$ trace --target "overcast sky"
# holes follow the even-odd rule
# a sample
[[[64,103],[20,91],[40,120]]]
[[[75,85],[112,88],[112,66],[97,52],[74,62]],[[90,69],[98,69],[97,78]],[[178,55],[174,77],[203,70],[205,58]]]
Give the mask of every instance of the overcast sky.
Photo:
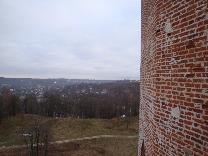
[[[0,0],[0,76],[11,77],[57,78],[78,78],[101,79],[139,79],[140,47],[140,0]]]

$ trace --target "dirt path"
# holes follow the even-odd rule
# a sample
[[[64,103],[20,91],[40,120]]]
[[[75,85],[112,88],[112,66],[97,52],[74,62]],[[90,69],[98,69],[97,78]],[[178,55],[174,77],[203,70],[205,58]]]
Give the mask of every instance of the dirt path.
[[[54,144],[62,144],[66,143],[79,141],[90,140],[104,138],[114,138],[129,139],[138,138],[138,136],[130,136],[114,135],[99,135],[99,136],[83,137],[84,138],[69,139],[58,141],[50,142],[49,144],[53,145]],[[12,146],[2,146],[1,145],[0,150],[11,149],[16,149],[28,147],[25,145],[14,145]]]

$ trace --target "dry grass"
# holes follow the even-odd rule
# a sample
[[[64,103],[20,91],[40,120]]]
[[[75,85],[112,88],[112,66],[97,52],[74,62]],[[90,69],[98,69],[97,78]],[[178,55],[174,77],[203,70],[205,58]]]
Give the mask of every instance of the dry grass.
[[[107,135],[137,135],[137,118],[132,118],[128,130],[126,127],[126,122],[124,121],[115,122],[115,120],[91,119],[86,119],[58,118],[60,119],[49,118],[31,115],[19,115],[18,117],[3,120],[0,126],[0,146],[7,146],[23,144],[22,140],[19,136],[20,129],[24,129],[38,120],[43,123],[50,125],[50,129],[52,137],[51,141],[79,138],[88,136]],[[136,156],[137,148],[137,139],[106,138],[101,138],[85,141],[80,141],[76,142],[57,145],[50,145],[49,150],[49,156]],[[28,156],[27,149],[19,149],[13,150],[0,150],[0,156]]]
[[[46,124],[50,126],[51,135],[53,136],[50,141],[79,138],[88,136],[105,135],[137,135],[137,122],[136,118],[132,118],[128,130],[126,127],[126,122],[121,120],[120,122],[115,123],[114,120],[96,119],[84,119],[62,118],[57,119],[53,118],[49,118],[32,115],[19,115],[19,116],[3,120],[0,126],[0,146],[9,146],[14,145],[23,144],[22,140],[19,136],[21,132],[22,129],[25,129],[38,120],[43,123],[48,123]]]
[[[74,143],[70,143],[58,145],[50,145],[48,155],[51,156],[136,156],[137,154],[137,139],[117,139],[107,138],[105,139],[98,139],[87,141],[83,141]],[[25,150],[21,149],[17,150],[8,150],[0,151],[0,155],[3,156],[27,156],[28,154]],[[41,156],[44,153],[40,153]]]

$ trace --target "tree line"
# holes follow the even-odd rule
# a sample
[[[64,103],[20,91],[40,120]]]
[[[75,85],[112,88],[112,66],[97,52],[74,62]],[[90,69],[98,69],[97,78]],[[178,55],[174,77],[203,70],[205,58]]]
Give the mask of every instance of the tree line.
[[[65,87],[61,90],[50,90],[45,92],[43,96],[39,100],[35,94],[26,95],[24,99],[22,99],[18,96],[9,91],[9,89],[4,89],[0,96],[0,119],[7,117],[14,116],[18,113],[31,114],[36,114],[51,117],[64,117],[87,118],[111,118],[123,116],[135,116],[138,114],[139,98],[139,82],[116,82],[118,83],[94,84],[83,84],[68,86]]]

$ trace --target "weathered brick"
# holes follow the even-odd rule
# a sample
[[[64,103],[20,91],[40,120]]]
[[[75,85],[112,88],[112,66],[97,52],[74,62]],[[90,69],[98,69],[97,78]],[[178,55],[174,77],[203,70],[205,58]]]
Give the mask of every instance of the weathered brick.
[[[205,17],[207,13],[207,0],[189,0],[142,0],[142,39],[141,84],[140,117],[139,126],[139,142],[138,155],[141,155],[141,146],[144,139],[145,154],[148,156],[157,155],[162,155],[166,156],[173,155],[177,155],[181,156],[185,154],[184,148],[188,148],[192,150],[192,155],[207,155],[208,151],[208,75],[208,19]],[[155,19],[152,23],[148,22],[151,18]],[[149,112],[149,108],[153,113],[152,117]],[[154,49],[150,53],[150,49]]]

